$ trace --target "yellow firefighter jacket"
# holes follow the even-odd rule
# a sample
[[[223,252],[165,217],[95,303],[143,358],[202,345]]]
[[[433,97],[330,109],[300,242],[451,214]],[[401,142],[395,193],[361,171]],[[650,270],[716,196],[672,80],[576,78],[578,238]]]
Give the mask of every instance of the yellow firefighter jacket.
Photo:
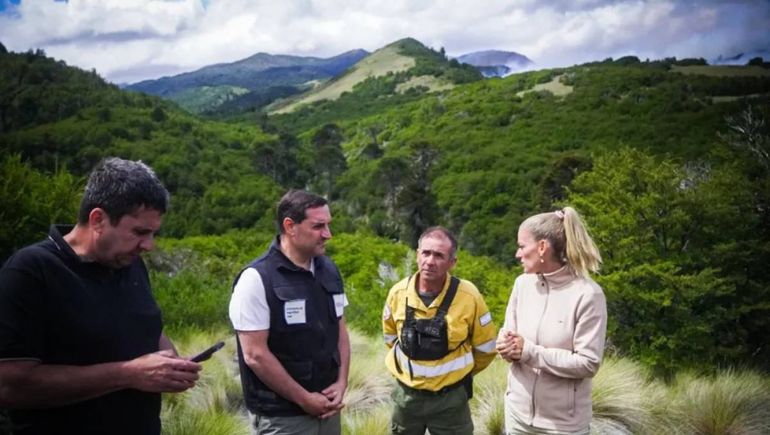
[[[432,391],[436,391],[459,382],[468,374],[476,374],[488,366],[495,357],[496,329],[485,301],[476,287],[469,281],[461,280],[456,294],[446,314],[449,354],[438,360],[412,360],[406,356],[397,345],[406,316],[406,302],[415,310],[415,318],[420,319],[433,318],[447,293],[451,276],[447,274],[443,290],[427,308],[417,293],[418,274],[416,274],[394,285],[390,290],[384,306],[382,320],[385,343],[390,349],[386,357],[386,366],[393,376],[399,381],[412,388]]]

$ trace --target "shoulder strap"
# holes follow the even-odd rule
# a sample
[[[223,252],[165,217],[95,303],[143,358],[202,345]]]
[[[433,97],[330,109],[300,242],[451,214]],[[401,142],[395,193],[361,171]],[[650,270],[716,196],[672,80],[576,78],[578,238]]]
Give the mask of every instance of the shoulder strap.
[[[439,308],[435,318],[444,318],[446,315],[453,300],[455,296],[460,282],[457,277],[452,276],[451,278],[450,285],[444,298]]]

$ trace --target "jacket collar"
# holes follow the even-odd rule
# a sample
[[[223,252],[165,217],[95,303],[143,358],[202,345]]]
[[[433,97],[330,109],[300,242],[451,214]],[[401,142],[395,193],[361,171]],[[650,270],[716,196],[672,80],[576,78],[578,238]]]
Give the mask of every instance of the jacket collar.
[[[54,245],[61,256],[75,262],[82,262],[82,259],[77,255],[69,244],[64,240],[63,235],[68,233],[73,229],[74,225],[57,225],[55,224],[50,226],[48,238]]]
[[[278,267],[282,267],[293,271],[304,272],[309,272],[315,276],[316,268],[319,263],[315,261],[315,257],[311,258],[310,263],[310,269],[307,270],[297,265],[288,258],[280,249],[280,234],[273,239],[269,249],[278,259]]]
[[[566,265],[561,268],[553,272],[544,274],[538,272],[537,277],[538,281],[542,281],[547,283],[551,289],[558,289],[566,286],[578,277],[574,274],[569,266]]]
[[[425,306],[418,294],[419,272],[417,272],[411,276],[407,283],[407,292],[409,296],[420,302],[415,302],[426,308],[430,307]],[[433,301],[430,306],[439,306],[447,292],[448,289],[451,282],[452,274],[447,273],[442,290],[438,294]]]

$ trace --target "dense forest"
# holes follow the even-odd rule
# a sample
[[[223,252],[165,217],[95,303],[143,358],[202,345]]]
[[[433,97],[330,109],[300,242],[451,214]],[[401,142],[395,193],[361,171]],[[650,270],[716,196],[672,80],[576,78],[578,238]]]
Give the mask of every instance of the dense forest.
[[[297,186],[315,191],[331,199],[335,234],[330,251],[343,272],[351,298],[350,321],[359,330],[376,335],[381,304],[389,284],[413,268],[409,252],[422,228],[442,223],[459,235],[461,251],[458,274],[478,284],[499,320],[518,269],[514,258],[516,229],[525,216],[569,204],[583,213],[606,260],[598,280],[607,294],[610,314],[609,350],[632,357],[664,378],[685,367],[705,371],[732,364],[769,370],[770,264],[770,73],[765,64],[720,70],[696,60],[639,61],[635,56],[485,80],[474,70],[408,39],[402,53],[418,59],[412,71],[369,78],[335,101],[313,103],[285,115],[246,111],[214,119],[195,116],[160,98],[118,89],[91,72],[70,67],[39,52],[13,53],[0,49],[0,255],[4,260],[16,249],[43,236],[49,223],[73,221],[85,174],[101,157],[116,155],[150,163],[172,193],[172,208],[164,220],[161,248],[147,259],[168,325],[225,326],[230,283],[238,268],[263,250],[271,237],[273,206],[284,190]],[[455,87],[436,93],[417,87],[399,93],[396,85],[425,74],[448,77]]]

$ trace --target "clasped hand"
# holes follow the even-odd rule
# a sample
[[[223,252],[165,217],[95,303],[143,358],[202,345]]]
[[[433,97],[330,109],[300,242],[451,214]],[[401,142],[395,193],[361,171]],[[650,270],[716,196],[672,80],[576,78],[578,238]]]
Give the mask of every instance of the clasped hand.
[[[346,387],[346,383],[342,381],[337,381],[320,392],[309,392],[308,399],[302,407],[308,414],[316,416],[322,419],[328,418],[340,412],[344,405],[343,400]]]
[[[496,350],[502,358],[509,362],[519,361],[521,359],[524,345],[524,338],[515,332],[508,330],[501,330],[496,341]]]

